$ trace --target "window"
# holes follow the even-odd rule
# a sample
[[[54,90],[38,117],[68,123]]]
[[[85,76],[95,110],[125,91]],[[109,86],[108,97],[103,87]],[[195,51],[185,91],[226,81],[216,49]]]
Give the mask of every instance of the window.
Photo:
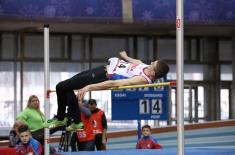
[[[231,61],[232,59],[232,41],[230,40],[220,40],[219,43],[219,60],[228,61],[228,60]]]
[[[221,81],[232,81],[233,80],[232,71],[233,73],[232,68],[232,66],[230,65],[221,65],[221,69],[219,70],[221,70],[221,74],[220,77]]]
[[[40,101],[40,105],[41,111],[45,112],[44,111],[44,103],[43,105],[44,99],[44,82],[43,63],[26,62],[28,63],[24,63],[23,86],[24,86],[23,93],[23,108],[25,108],[27,103],[28,97],[33,94],[37,95],[39,97]],[[50,89],[55,90],[56,84],[63,80],[67,79],[73,76],[83,70],[81,67],[82,65],[78,63],[65,63],[62,62],[58,63],[51,63],[50,70]],[[50,114],[52,118],[54,116],[53,115],[57,113],[57,101],[56,94],[55,92],[50,94]]]
[[[198,115],[199,119],[202,118],[202,120],[205,116],[204,107],[204,87],[203,86],[199,86],[198,89],[198,104],[197,102],[198,106]]]
[[[27,35],[25,36],[24,53],[25,51],[24,56],[27,58],[43,58],[44,54],[44,44],[43,35]],[[50,58],[67,58],[67,55],[65,55],[65,40],[68,38],[64,36],[54,35],[56,36],[51,35],[50,38],[50,46],[49,44],[50,50]]]
[[[157,42],[157,50],[158,56],[157,54],[158,59],[175,60],[176,60],[176,41],[175,39],[171,39],[167,38],[169,39],[158,39]],[[189,48],[187,47],[189,46],[187,41],[185,41],[184,44],[184,57],[185,59],[188,58],[188,53],[191,52]]]
[[[204,113],[204,88],[203,86],[200,86],[196,87],[192,87],[192,91],[191,92],[189,91],[190,89],[186,87],[185,86],[184,93],[184,116],[185,120],[193,119],[190,121],[194,121],[194,120],[197,116],[199,120],[198,119],[199,123],[202,119],[202,122],[205,118]],[[176,100],[176,89],[175,88],[171,89],[171,98],[172,106],[171,111],[172,109],[171,116],[173,119],[174,121],[176,118],[176,113],[177,109]],[[194,92],[198,91],[197,92],[197,93]],[[191,95],[189,94],[192,93]],[[192,98],[190,98],[191,96]],[[189,100],[191,99],[191,101]],[[193,105],[190,105],[191,104]]]
[[[229,89],[221,89],[220,92],[220,103],[221,115],[221,119],[224,120],[229,119]]]
[[[137,46],[138,45],[137,49],[138,53],[137,57],[141,60],[145,61],[147,60],[154,61],[155,59],[159,59],[157,58],[153,58],[153,40],[145,37],[138,37],[138,42]]]
[[[184,80],[202,81],[203,79],[203,65],[191,65],[185,64],[184,67]],[[169,65],[170,69],[168,74],[167,77],[168,80],[176,80],[176,65]]]
[[[72,35],[72,53],[71,58],[74,60],[82,60],[90,58],[87,56],[89,56],[88,54],[90,53],[86,52],[87,47],[86,49],[85,46],[85,38],[81,36],[77,35]]]
[[[97,59],[104,59],[106,60],[111,57],[117,57],[120,51],[126,50],[127,48],[127,39],[125,38],[94,38],[93,41],[93,53],[92,58]]]
[[[3,33],[2,36],[2,50],[1,48],[2,54],[2,58],[5,59],[13,59],[14,57],[15,52],[16,48],[15,39],[15,35],[13,34]]]
[[[14,113],[15,115],[14,108],[14,80],[13,63],[9,62],[0,62],[0,82],[1,80],[0,87],[0,95],[1,93],[0,102],[0,127],[9,127],[13,125],[14,119]]]

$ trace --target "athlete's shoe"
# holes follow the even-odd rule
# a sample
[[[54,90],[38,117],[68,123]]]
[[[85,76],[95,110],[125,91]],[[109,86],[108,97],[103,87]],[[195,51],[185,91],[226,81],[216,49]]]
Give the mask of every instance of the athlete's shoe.
[[[66,126],[67,122],[67,118],[65,116],[64,120],[60,121],[61,120],[57,120],[59,119],[55,117],[51,119],[50,119],[46,122],[44,123],[44,127],[47,128],[53,128],[61,126]]]
[[[71,131],[82,130],[84,126],[82,122],[81,122],[77,124],[73,123],[67,127],[66,128],[67,131]]]

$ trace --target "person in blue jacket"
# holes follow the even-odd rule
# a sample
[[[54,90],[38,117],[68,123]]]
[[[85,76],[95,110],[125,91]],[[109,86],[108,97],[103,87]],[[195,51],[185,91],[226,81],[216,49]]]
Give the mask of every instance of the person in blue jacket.
[[[16,155],[42,155],[42,146],[38,141],[33,138],[32,139],[31,133],[28,126],[24,124],[20,126],[18,130],[20,138],[20,142],[18,146],[16,148]]]
[[[138,141],[136,145],[136,149],[162,149],[162,146],[161,145],[157,143],[157,141],[152,138],[151,135],[151,127],[148,125],[144,125],[142,128],[142,138],[139,140]]]

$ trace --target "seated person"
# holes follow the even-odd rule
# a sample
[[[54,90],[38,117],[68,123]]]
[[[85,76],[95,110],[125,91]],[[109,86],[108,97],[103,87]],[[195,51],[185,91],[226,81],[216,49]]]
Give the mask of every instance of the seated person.
[[[33,138],[32,137],[28,126],[26,125],[21,125],[18,130],[20,138],[20,142],[16,149],[16,155],[41,155],[42,153],[42,146],[38,141]]]
[[[45,117],[43,113],[41,112],[40,107],[40,103],[38,97],[35,95],[31,95],[28,100],[27,106],[22,112],[17,115],[16,120],[20,121],[29,126],[32,136],[36,139],[43,145],[44,145],[44,129]],[[63,128],[54,128],[50,130],[50,134],[52,134],[58,130],[65,128],[66,127],[61,127]]]
[[[19,134],[18,130],[20,126],[24,124],[24,123],[18,120],[17,122],[16,120],[13,126],[13,129],[10,131],[9,136],[9,147],[14,147],[18,144],[19,144],[20,141]]]
[[[139,140],[138,141],[136,147],[136,149],[161,149],[162,147],[161,145],[157,143],[157,141],[152,138],[151,137],[151,127],[148,125],[144,125],[142,128],[142,138]]]

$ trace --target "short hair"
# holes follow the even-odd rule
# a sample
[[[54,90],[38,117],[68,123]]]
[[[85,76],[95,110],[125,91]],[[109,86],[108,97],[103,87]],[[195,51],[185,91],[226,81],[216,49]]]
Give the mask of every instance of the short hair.
[[[148,125],[144,125],[143,127],[142,125],[142,131],[144,128],[148,128],[151,132],[151,127]]]
[[[168,67],[167,63],[162,60],[158,60],[156,66],[154,67],[155,75],[155,79],[158,79],[163,77],[167,74],[169,70],[169,65]]]
[[[25,124],[21,121],[20,120],[16,120],[14,124],[13,125],[13,130],[17,130],[18,132],[18,128],[23,125]]]
[[[96,104],[97,106],[96,100],[94,99],[89,99],[87,104]]]
[[[18,132],[21,133],[28,131],[30,132],[28,125],[24,124],[23,124],[18,128]]]

